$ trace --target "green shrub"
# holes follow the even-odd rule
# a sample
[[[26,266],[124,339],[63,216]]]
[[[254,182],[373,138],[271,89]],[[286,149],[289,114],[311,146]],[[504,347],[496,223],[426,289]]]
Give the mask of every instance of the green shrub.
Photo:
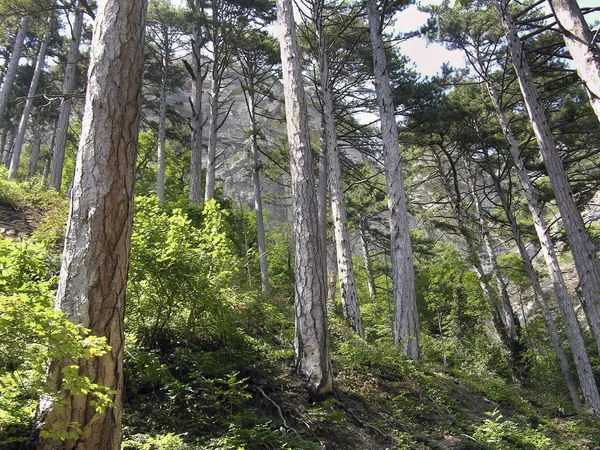
[[[79,375],[77,359],[98,357],[109,350],[104,338],[90,335],[88,330],[65,319],[61,311],[55,310],[53,303],[55,279],[49,276],[44,245],[25,242],[15,243],[0,239],[0,342],[0,444],[8,444],[4,435],[9,428],[31,423],[38,398],[43,393],[60,402],[60,398],[49,385],[46,376],[48,360],[71,360],[71,364],[64,367],[62,373],[62,388],[76,394],[86,392],[95,397],[95,407],[99,412],[112,405],[110,392],[107,388]],[[64,439],[71,435],[73,428],[70,430],[57,429],[45,434],[50,438]]]
[[[486,444],[490,450],[547,450],[556,448],[548,437],[540,430],[536,430],[532,429],[527,426],[520,426],[512,420],[502,420],[502,416],[496,409],[492,412],[487,414],[491,417],[483,422],[483,424],[476,428],[473,437],[481,443]]]

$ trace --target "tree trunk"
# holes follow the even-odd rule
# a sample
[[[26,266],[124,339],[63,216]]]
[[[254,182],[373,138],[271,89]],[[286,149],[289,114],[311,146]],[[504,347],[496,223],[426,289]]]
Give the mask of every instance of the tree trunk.
[[[335,127],[334,112],[327,57],[327,46],[321,29],[322,24],[320,19],[315,19],[319,44],[320,83],[323,106],[323,114],[325,138],[325,144],[328,166],[328,180],[336,248],[337,264],[343,315],[345,320],[359,336],[363,337],[363,332],[353,265],[343,192],[337,133]]]
[[[255,92],[253,86],[250,86],[250,91],[247,97],[249,103],[248,107],[250,114],[252,132],[251,141],[251,151],[253,166],[252,176],[254,192],[256,223],[259,258],[259,263],[261,274],[261,288],[264,293],[268,293],[270,287],[269,283],[268,264],[266,246],[265,229],[263,215],[261,182],[260,177],[260,172],[262,165],[260,158],[258,144],[258,130],[254,99]]]
[[[526,273],[531,283],[535,297],[539,303],[550,338],[552,344],[556,354],[563,377],[574,407],[581,410],[581,403],[576,383],[572,375],[569,361],[566,353],[561,341],[556,325],[540,283],[537,273],[534,268],[521,235],[520,229],[511,209],[506,196],[503,191],[497,178],[492,176],[494,182],[496,191],[508,220],[512,236],[517,246],[520,255],[524,263]],[[598,406],[600,406],[600,398],[596,387],[592,400],[598,401]],[[592,376],[592,386],[595,386],[595,382]],[[591,365],[588,373],[591,374]],[[587,353],[584,358],[587,360]],[[589,359],[586,364],[589,365]]]
[[[211,78],[210,101],[209,135],[207,162],[206,174],[205,201],[209,201],[214,197],[216,172],[216,159],[218,116],[218,101],[219,93],[217,75],[217,71],[213,69]]]
[[[10,98],[23,48],[24,41],[29,25],[29,17],[26,16],[21,18],[13,46],[9,63],[5,73],[0,92],[0,129],[4,128],[4,119]]]
[[[364,218],[361,217],[358,230],[359,232],[364,260],[365,269],[370,298],[373,299],[376,297],[376,289],[375,282],[370,259],[368,243],[366,236],[366,226]]]
[[[403,353],[415,359],[420,359],[419,322],[415,293],[413,260],[408,223],[408,216],[398,142],[398,134],[387,63],[381,29],[382,18],[378,10],[376,0],[367,0],[367,5],[371,43],[373,54],[375,85],[380,116],[386,178],[388,199],[391,246],[392,276],[395,309],[394,336],[396,342],[401,344]]]
[[[34,103],[34,97],[36,93],[38,84],[43,68],[45,62],[46,50],[48,42],[48,37],[49,31],[47,31],[41,43],[36,60],[35,67],[27,98],[21,118],[18,133],[13,146],[13,151],[8,178],[13,179],[17,177],[18,170],[29,119]]]
[[[193,99],[189,98],[192,108],[191,126],[192,130],[190,166],[190,184],[189,199],[191,204],[195,205],[199,205],[201,198],[202,165],[203,135],[202,131],[203,119],[202,105],[203,81],[201,54],[202,50],[202,26],[198,22],[195,26],[192,41],[192,58],[193,68],[192,81]],[[202,0],[194,0],[194,13],[201,14],[203,10]]]
[[[157,179],[156,188],[158,201],[162,203],[165,199],[165,183],[166,161],[166,122],[167,100],[167,73],[169,61],[168,55],[169,49],[165,47],[162,62],[162,66],[161,87],[159,99],[159,120],[158,141],[157,164]]]
[[[490,81],[486,80],[488,91],[505,137],[508,143],[514,166],[529,209],[532,216],[534,225],[548,271],[555,292],[560,313],[563,321],[574,358],[575,366],[586,403],[594,405],[598,394],[598,389],[593,375],[584,340],[578,320],[560,268],[553,244],[545,221],[534,193],[534,186],[526,169],[509,122],[501,107],[498,94],[494,86]],[[599,411],[596,407],[592,407],[592,411]]]
[[[475,184],[475,176],[469,172],[469,182],[472,196],[475,204],[476,214],[480,227],[481,234],[483,238],[493,277],[496,282],[498,292],[502,302],[503,320],[508,331],[513,345],[519,347],[519,337],[518,322],[514,314],[513,310],[504,280],[502,278],[497,260],[496,253],[489,230],[482,203]]]
[[[319,146],[318,175],[317,191],[319,235],[323,258],[321,262],[323,272],[326,280],[332,269],[331,264],[336,264],[328,259],[327,227],[327,192],[328,178],[327,155],[327,148],[325,136],[325,120],[323,115],[321,118],[321,132]],[[333,288],[333,294],[330,298],[331,287],[328,287],[327,299],[333,299],[335,294],[335,285]],[[337,274],[334,277],[334,284],[337,280]]]
[[[3,164],[8,168],[9,168],[12,157],[13,144],[18,131],[15,126],[12,126],[10,132],[7,142],[4,149],[3,156]]]
[[[9,132],[9,127],[5,126],[2,130],[1,132],[0,139],[0,158],[2,161],[4,160],[5,152],[8,152],[7,144],[7,140]]]
[[[296,320],[294,345],[296,369],[299,375],[306,380],[308,393],[312,397],[323,396],[333,391],[333,381],[329,349],[325,292],[325,278],[321,265],[314,262],[322,259],[322,250],[319,240],[316,193],[314,187],[313,165],[309,135],[308,118],[304,95],[302,76],[291,0],[277,0],[278,22],[281,29],[280,41],[288,137],[289,142],[292,185],[292,206],[294,213],[293,225],[295,238],[295,314]]]
[[[523,97],[554,193],[557,205],[565,228],[584,296],[583,301],[588,313],[590,327],[600,349],[600,261],[597,256],[591,239],[586,229],[574,199],[564,166],[557,151],[550,127],[547,121],[545,113],[539,99],[536,87],[511,15],[508,8],[507,0],[496,0],[496,5],[501,17],[505,34]]]
[[[37,132],[34,138],[31,150],[30,162],[29,166],[28,179],[32,179],[37,169],[39,157],[41,146],[41,132]]]
[[[91,49],[87,96],[79,150],[77,156],[75,176],[56,303],[68,319],[91,329],[93,335],[105,336],[111,350],[103,356],[79,361],[80,374],[113,390],[113,407],[101,414],[94,409],[91,396],[83,395],[73,396],[70,391],[61,389],[61,367],[71,361],[52,361],[50,371],[51,377],[62,401],[53,403],[52,399],[42,398],[39,406],[42,430],[72,428],[73,421],[79,425],[81,433],[78,438],[62,442],[45,440],[38,443],[38,449],[120,449],[121,441],[125,291],[128,271],[133,210],[133,190],[140,116],[144,26],[147,0],[105,0],[97,12]]]
[[[576,69],[580,78],[586,88],[592,106],[598,119],[600,120],[600,49],[594,39],[596,37],[591,31],[578,5],[576,0],[549,0],[549,1],[563,34],[564,40],[572,57],[572,62]]]
[[[215,191],[216,165],[217,136],[220,89],[220,80],[219,61],[221,48],[220,47],[220,37],[217,25],[213,30],[213,59],[211,67],[211,80],[209,101],[210,105],[208,150],[206,174],[205,201],[211,200],[214,196]],[[217,2],[213,1],[213,16],[217,18],[218,14],[216,8],[218,7]]]
[[[69,46],[65,68],[62,89],[62,97],[57,125],[56,129],[55,146],[53,153],[50,177],[50,182],[53,189],[59,192],[62,184],[64,161],[72,101],[72,96],[75,90],[77,67],[79,56],[79,50],[83,26],[83,17],[84,11],[78,1],[72,33],[72,38]]]
[[[481,288],[488,301],[488,305],[494,328],[501,342],[509,352],[511,356],[510,366],[514,377],[517,378],[518,374],[517,366],[518,356],[514,352],[515,348],[512,344],[509,331],[506,326],[497,295],[493,290],[489,282],[488,277],[483,268],[479,255],[479,246],[473,241],[472,234],[468,231],[469,227],[465,221],[464,214],[461,207],[461,195],[459,189],[459,184],[455,181],[458,179],[454,165],[452,165],[452,172],[455,176],[452,184],[445,174],[445,170],[439,157],[436,157],[437,168],[441,178],[442,185],[445,191],[455,220],[467,246],[467,252],[469,260],[475,270]],[[450,160],[450,156],[443,148],[441,153],[445,154],[450,163],[453,164]],[[454,187],[454,196],[452,187]]]

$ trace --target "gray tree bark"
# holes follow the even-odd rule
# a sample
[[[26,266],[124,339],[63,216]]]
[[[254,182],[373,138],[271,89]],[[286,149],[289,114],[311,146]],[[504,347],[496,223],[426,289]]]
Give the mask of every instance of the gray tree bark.
[[[26,16],[21,18],[13,46],[9,63],[8,64],[0,90],[0,129],[4,128],[4,117],[7,109],[20,60],[23,48],[24,40],[29,27],[30,17]]]
[[[56,303],[68,319],[91,329],[92,334],[105,337],[112,349],[102,357],[79,361],[80,373],[95,383],[100,383],[112,389],[114,407],[101,414],[96,411],[87,395],[73,396],[69,391],[61,389],[61,367],[72,362],[56,361],[51,362],[50,374],[62,403],[43,397],[40,402],[41,428],[48,430],[56,426],[67,428],[75,421],[82,431],[79,438],[65,441],[40,441],[37,449],[120,449],[121,443],[125,291],[128,271],[133,210],[133,191],[140,115],[144,25],[147,6],[146,0],[105,0],[97,12],[91,49],[86,104],[76,168]]]
[[[252,175],[254,194],[256,221],[258,252],[259,250],[259,263],[261,275],[261,286],[262,292],[266,293],[270,290],[268,267],[265,232],[265,228],[263,214],[261,181],[260,176],[260,171],[262,167],[258,143],[258,138],[259,132],[258,127],[254,96],[255,92],[254,88],[251,84],[250,91],[246,96],[248,103],[248,107],[251,124],[251,154],[253,166],[252,171]]]
[[[408,217],[398,141],[398,134],[384,44],[381,32],[382,17],[378,10],[376,0],[367,0],[367,8],[374,67],[375,85],[380,116],[386,178],[389,212],[391,247],[392,277],[395,310],[394,333],[395,341],[401,345],[404,354],[416,359],[420,359],[419,321],[415,295],[413,259],[408,223]]]
[[[363,332],[351,251],[350,240],[348,228],[341,176],[338,141],[335,123],[331,84],[329,78],[329,68],[327,50],[327,43],[322,28],[323,24],[320,17],[314,17],[319,45],[320,84],[323,110],[324,134],[324,140],[327,157],[329,191],[331,198],[331,207],[336,248],[338,276],[340,284],[340,290],[343,316],[345,320],[358,335],[362,337]]]
[[[3,164],[8,168],[10,167],[10,163],[12,158],[12,150],[14,141],[17,134],[18,130],[16,126],[12,126],[5,146],[3,151],[2,160]]]
[[[37,132],[34,138],[31,150],[30,162],[29,166],[28,179],[33,178],[37,169],[42,140],[41,136],[41,132]]]
[[[323,258],[321,262],[323,272],[325,277],[327,278],[332,269],[328,255],[327,230],[327,193],[328,179],[327,150],[325,134],[325,124],[324,115],[321,118],[321,130],[319,150],[317,190],[318,212],[319,235]],[[335,293],[335,284],[333,287],[333,293],[330,297],[331,287],[328,287],[328,291],[327,298],[333,300]],[[337,283],[337,275],[334,275],[334,283]]]
[[[296,320],[294,345],[296,369],[299,375],[305,379],[309,395],[313,397],[325,395],[333,391],[333,381],[329,349],[325,292],[325,278],[321,265],[314,262],[322,259],[322,250],[319,240],[317,209],[317,201],[314,185],[313,164],[310,143],[308,121],[292,4],[291,0],[277,0],[278,20],[281,30],[280,41],[288,137],[289,142],[292,185],[292,206],[294,213],[293,225],[295,238],[295,316]]]
[[[506,284],[501,275],[497,259],[495,248],[492,241],[481,199],[477,191],[474,174],[469,173],[471,194],[474,201],[476,213],[489,262],[492,276],[496,282],[497,289],[501,300],[503,315],[503,321],[510,335],[511,340],[515,343],[512,345],[518,345],[519,338],[518,323],[514,313],[507,290]]]
[[[578,377],[586,403],[592,405],[597,404],[598,389],[593,374],[583,336],[558,260],[548,229],[547,225],[535,196],[533,183],[526,169],[510,124],[501,107],[498,93],[490,79],[485,79],[486,83],[493,106],[508,144],[514,167],[525,197],[533,222],[550,278],[552,281],[560,312],[571,348]],[[592,411],[598,411],[597,407],[592,406]]]
[[[598,119],[600,120],[600,49],[594,39],[597,38],[591,31],[578,5],[576,0],[549,0],[549,1],[559,25],[562,29],[564,40],[572,57],[572,61],[587,91],[592,106]]]
[[[195,24],[192,40],[192,60],[193,64],[192,83],[192,96],[190,100],[192,108],[191,126],[192,130],[190,166],[190,184],[189,199],[191,204],[195,205],[199,205],[201,198],[201,192],[203,136],[203,132],[202,128],[203,122],[202,99],[204,75],[202,69],[201,55],[203,42],[201,24]],[[193,9],[197,15],[202,14],[203,8],[202,0],[194,0]]]
[[[440,157],[436,155],[435,157],[442,184],[450,205],[453,215],[466,243],[469,260],[475,270],[481,288],[487,300],[490,313],[495,330],[501,341],[510,353],[512,358],[511,365],[511,369],[516,376],[516,362],[520,358],[516,352],[504,320],[504,315],[497,295],[492,288],[489,282],[489,278],[483,268],[479,253],[479,246],[474,241],[470,232],[467,231],[469,227],[465,220],[465,214],[462,209],[461,204],[461,196],[454,165],[451,172],[455,175],[452,183],[446,175]],[[445,156],[450,160],[449,154]]]
[[[209,129],[208,151],[207,158],[205,197],[205,201],[209,201],[214,197],[216,177],[216,160],[218,117],[218,106],[219,98],[218,73],[214,62],[213,67],[211,81],[209,102],[210,104]]]
[[[496,192],[504,210],[507,218],[513,239],[515,242],[520,255],[524,263],[526,273],[531,283],[535,297],[540,307],[550,338],[552,344],[568,391],[574,406],[577,409],[581,409],[581,403],[575,381],[572,375],[569,361],[566,353],[561,341],[554,319],[547,302],[546,297],[542,289],[537,273],[534,268],[528,253],[524,242],[516,219],[513,214],[507,198],[503,191],[498,179],[492,176]],[[596,387],[595,392],[595,397],[600,401]],[[592,377],[593,384],[595,387],[595,382]]]
[[[522,45],[518,36],[514,22],[509,10],[507,0],[496,0],[496,5],[501,18],[505,36],[506,37],[524,101],[549,177],[555,196],[556,201],[572,252],[576,268],[584,295],[583,303],[587,312],[589,325],[600,349],[600,261],[597,256],[589,234],[586,229],[574,199],[565,169],[558,153],[543,107],[540,102],[530,69],[525,57]]]
[[[157,163],[157,179],[156,188],[158,201],[162,203],[165,199],[165,184],[166,162],[166,121],[167,99],[167,69],[169,62],[167,57],[163,54],[162,65],[162,73],[159,100],[159,121],[158,140]]]
[[[360,238],[364,261],[366,275],[370,298],[373,299],[376,297],[376,286],[371,264],[369,248],[367,239],[366,234],[366,225],[365,220],[361,216],[358,229]]]
[[[84,10],[78,2],[73,25],[72,37],[67,54],[67,58],[64,73],[62,92],[63,97],[61,101],[56,133],[54,150],[52,154],[52,163],[50,173],[50,182],[53,189],[60,192],[62,181],[65,153],[72,102],[72,96],[75,90],[77,66],[79,55],[79,49],[82,35]]]
[[[33,77],[29,89],[27,99],[21,117],[17,135],[13,145],[13,150],[8,178],[13,179],[17,177],[20,160],[30,115],[33,108],[34,101],[34,97],[36,93],[38,84],[45,62],[46,50],[48,42],[48,37],[49,31],[47,31],[40,45],[36,59]]]

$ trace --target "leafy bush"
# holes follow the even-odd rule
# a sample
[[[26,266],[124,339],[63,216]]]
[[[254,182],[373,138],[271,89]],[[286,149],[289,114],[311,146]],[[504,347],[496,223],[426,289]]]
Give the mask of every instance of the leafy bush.
[[[204,207],[202,229],[196,228],[181,209],[165,210],[160,206],[155,198],[137,198],[134,230],[132,238],[132,251],[128,290],[129,305],[127,315],[128,326],[148,339],[150,347],[157,348],[162,335],[169,328],[180,331],[189,342],[201,343],[208,348],[218,346],[234,334],[235,329],[228,294],[230,289],[237,284],[239,262],[231,250],[231,243],[224,229],[226,212],[220,209],[215,201],[208,202]]]
[[[510,419],[502,421],[503,416],[495,409],[493,412],[485,413],[491,417],[485,420],[482,425],[476,428],[473,437],[481,443],[486,444],[490,450],[543,450],[556,448],[548,437],[540,430],[535,430],[526,426],[522,427]]]
[[[88,330],[65,319],[62,312],[54,309],[53,301],[55,278],[48,275],[46,252],[44,245],[27,243],[13,243],[7,240],[0,240],[0,337],[0,355],[0,444],[7,444],[7,440],[13,442],[13,438],[6,439],[10,428],[29,424],[32,420],[39,395],[44,393],[57,401],[61,399],[48,383],[46,372],[48,360],[62,360],[73,361],[62,370],[62,389],[76,393],[85,392],[95,397],[96,408],[99,412],[112,405],[108,388],[92,382],[87,378],[79,375],[77,361],[102,355],[109,350],[104,338],[90,335]],[[57,429],[45,434],[52,438],[66,438],[70,430]]]

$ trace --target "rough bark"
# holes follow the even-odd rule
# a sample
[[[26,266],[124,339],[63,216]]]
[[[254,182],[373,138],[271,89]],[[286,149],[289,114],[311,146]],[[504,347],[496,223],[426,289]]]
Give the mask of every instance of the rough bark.
[[[315,18],[319,48],[320,86],[323,111],[324,133],[324,140],[327,157],[328,181],[336,249],[338,276],[340,284],[340,290],[343,316],[345,320],[358,335],[362,337],[363,332],[352,258],[346,211],[341,180],[341,171],[337,133],[335,126],[335,122],[331,83],[329,79],[329,67],[327,57],[327,44],[323,35],[321,19]]]
[[[29,27],[30,18],[26,16],[21,18],[13,46],[9,63],[5,73],[0,91],[0,129],[4,128],[4,119],[10,98],[23,48],[24,40]]]
[[[595,41],[596,37],[591,31],[578,5],[576,0],[548,0],[563,34],[564,40],[572,57],[572,62],[587,91],[592,106],[598,119],[600,120],[600,48]]]
[[[192,95],[190,102],[192,107],[191,128],[190,184],[189,199],[191,204],[195,205],[199,205],[201,198],[201,188],[203,137],[203,132],[202,128],[203,122],[202,99],[204,75],[202,69],[201,55],[203,42],[201,23],[195,25],[192,41],[192,59],[193,63],[192,70]],[[194,13],[201,14],[203,10],[202,0],[194,0]]]
[[[46,51],[48,40],[48,31],[47,31],[40,45],[36,59],[33,77],[29,89],[27,99],[21,117],[18,132],[13,145],[13,151],[8,178],[11,179],[16,178],[18,171],[19,165],[28,124],[34,102],[34,98],[45,61]]]
[[[77,9],[75,15],[72,33],[72,38],[68,49],[62,88],[62,97],[56,131],[55,143],[50,174],[50,182],[53,189],[60,192],[62,181],[65,153],[72,102],[72,96],[75,90],[76,81],[77,65],[79,57],[79,49],[82,35],[84,10],[78,1]]]
[[[29,166],[28,179],[33,178],[37,169],[42,140],[40,132],[37,132],[34,138],[31,150],[30,162]]]
[[[401,345],[404,354],[416,359],[421,358],[419,331],[419,323],[415,292],[413,260],[408,223],[408,215],[401,167],[397,127],[383,39],[381,32],[382,19],[377,7],[376,0],[367,0],[367,7],[375,77],[375,87],[380,116],[388,200],[391,245],[392,278],[395,310],[394,331],[395,341]]]
[[[376,294],[376,286],[371,264],[369,248],[367,239],[366,234],[366,226],[364,218],[361,217],[358,230],[360,238],[363,255],[369,293],[371,299],[375,298]]]
[[[156,191],[159,202],[163,202],[165,199],[165,184],[166,162],[166,123],[167,101],[167,86],[168,78],[167,73],[170,62],[168,56],[170,49],[166,46],[162,60],[162,70],[160,91],[159,98],[159,118],[157,164],[157,174]]]
[[[287,127],[290,155],[292,190],[292,206],[294,213],[293,225],[295,240],[295,338],[294,343],[296,370],[306,381],[310,397],[321,396],[332,392],[333,382],[329,349],[325,292],[325,277],[321,266],[314,262],[322,259],[318,228],[317,201],[314,185],[313,165],[309,135],[308,120],[296,34],[291,0],[277,0],[278,22],[281,29],[280,43],[283,77]]]
[[[327,231],[327,192],[328,178],[327,155],[327,148],[325,140],[325,126],[324,115],[321,118],[321,130],[319,150],[317,191],[318,213],[319,235],[323,258],[321,262],[323,272],[326,279],[332,270],[333,261],[330,261],[328,254]],[[334,284],[333,291],[330,297],[331,287],[328,287],[328,291],[327,298],[333,300],[335,293],[335,285]],[[337,275],[334,275],[334,283],[337,283]]]
[[[80,373],[96,383],[101,383],[114,391],[113,407],[101,414],[96,411],[87,395],[74,396],[60,387],[60,370],[65,361],[52,361],[50,370],[51,378],[64,402],[54,403],[46,397],[40,400],[41,429],[51,429],[55,426],[67,428],[77,421],[81,430],[81,437],[63,442],[45,441],[38,442],[38,449],[120,449],[121,440],[125,291],[129,261],[133,206],[133,189],[139,127],[144,24],[147,0],[107,0],[100,5],[96,18],[91,49],[86,102],[79,150],[77,156],[74,183],[56,303],[68,319],[91,329],[93,334],[105,337],[112,349],[102,357],[79,361]]]
[[[534,193],[533,183],[526,169],[509,122],[501,107],[498,94],[494,86],[490,81],[486,80],[489,94],[497,117],[508,145],[513,162],[513,167],[516,172],[532,217],[534,225],[550,278],[552,281],[560,312],[571,348],[578,377],[586,403],[595,404],[598,391],[586,349],[584,340],[578,320],[560,268],[554,247],[544,218]],[[598,411],[593,406],[592,411]]]
[[[206,174],[205,201],[209,201],[214,197],[216,176],[216,160],[218,117],[218,108],[219,94],[218,75],[215,64],[214,62],[211,79],[210,98],[209,135]]]
[[[542,312],[546,327],[558,361],[565,383],[573,404],[576,409],[581,409],[581,402],[576,383],[572,375],[569,361],[565,350],[562,344],[554,318],[550,310],[537,273],[534,268],[528,253],[519,228],[518,224],[507,199],[497,178],[492,176],[496,192],[504,210],[508,221],[512,236],[524,264],[527,275],[531,283],[534,294]],[[599,400],[597,387],[595,388],[595,400]],[[595,386],[595,380],[592,385]],[[589,367],[591,373],[591,367]]]
[[[475,270],[481,288],[488,303],[489,310],[492,317],[492,321],[495,330],[502,343],[511,354],[511,370],[516,374],[516,362],[518,358],[514,353],[514,349],[506,326],[497,295],[492,288],[489,282],[489,278],[485,272],[479,256],[479,246],[475,243],[469,230],[469,227],[465,220],[464,213],[461,207],[461,197],[457,181],[456,168],[452,165],[452,173],[455,175],[452,183],[445,174],[445,170],[439,157],[436,157],[436,162],[441,179],[442,185],[450,204],[453,215],[466,243],[469,260]],[[450,162],[450,157],[442,147],[442,151]]]
[[[486,251],[491,269],[492,276],[496,282],[497,289],[501,300],[503,315],[503,321],[510,335],[511,341],[513,341],[512,345],[518,346],[519,337],[518,322],[514,314],[513,310],[507,290],[506,284],[501,275],[497,259],[495,248],[492,241],[483,206],[476,187],[473,174],[469,174],[471,194],[474,201],[477,219],[479,223],[481,235],[483,238]]]
[[[2,158],[3,158],[2,162],[8,169],[11,161],[13,144],[18,131],[14,125],[10,131],[10,133],[5,146]]]
[[[499,12],[524,101],[547,171],[555,196],[556,201],[572,252],[576,268],[584,296],[583,301],[587,311],[589,325],[600,349],[600,261],[597,256],[589,234],[586,229],[574,199],[564,166],[556,148],[550,127],[547,121],[544,109],[539,99],[536,87],[511,15],[508,6],[507,0],[496,0],[496,5]]]
[[[250,91],[246,97],[248,101],[248,108],[250,116],[251,126],[251,154],[253,166],[252,171],[252,177],[254,194],[256,221],[257,239],[259,254],[259,263],[261,275],[261,288],[264,293],[268,292],[270,287],[269,280],[264,220],[263,218],[262,195],[260,172],[262,165],[258,144],[258,136],[259,134],[254,97],[255,93],[254,87],[250,85]]]

